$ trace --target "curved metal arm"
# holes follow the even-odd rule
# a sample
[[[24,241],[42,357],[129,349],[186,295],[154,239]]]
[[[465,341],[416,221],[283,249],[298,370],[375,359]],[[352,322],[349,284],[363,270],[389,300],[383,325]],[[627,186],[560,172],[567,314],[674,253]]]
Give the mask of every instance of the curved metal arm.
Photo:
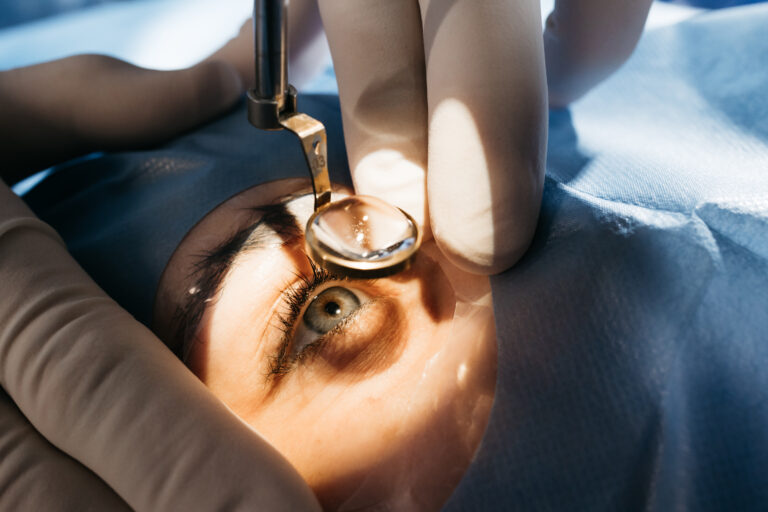
[[[330,202],[331,198],[331,188],[327,163],[327,140],[325,128],[319,121],[303,113],[298,113],[281,119],[282,125],[287,129],[299,137],[311,175],[315,200],[315,212]]]
[[[256,87],[248,91],[248,119],[255,127],[267,130],[277,130],[285,128],[297,135],[301,143],[309,169],[314,191],[316,211],[331,201],[331,190],[327,162],[327,138],[325,129],[322,123],[305,114],[297,112],[296,90],[287,83],[287,32],[288,0],[254,0],[254,34]]]

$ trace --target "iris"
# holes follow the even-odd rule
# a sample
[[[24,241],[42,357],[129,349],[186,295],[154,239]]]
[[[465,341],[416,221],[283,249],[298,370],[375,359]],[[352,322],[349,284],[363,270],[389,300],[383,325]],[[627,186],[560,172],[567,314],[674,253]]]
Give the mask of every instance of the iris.
[[[357,310],[361,304],[360,300],[354,293],[347,289],[338,286],[334,286],[323,291],[313,298],[306,310],[303,316],[303,322],[312,331],[319,334],[325,334],[333,329],[338,324]]]

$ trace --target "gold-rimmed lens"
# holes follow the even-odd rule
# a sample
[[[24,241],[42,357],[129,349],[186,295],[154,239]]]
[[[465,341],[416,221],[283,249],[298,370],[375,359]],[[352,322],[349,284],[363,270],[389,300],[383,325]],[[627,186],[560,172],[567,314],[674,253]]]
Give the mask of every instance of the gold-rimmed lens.
[[[375,197],[356,195],[333,202],[314,212],[307,224],[305,237],[308,253],[315,262],[333,272],[352,277],[382,277],[405,270],[421,244],[421,233],[414,219],[405,212]]]

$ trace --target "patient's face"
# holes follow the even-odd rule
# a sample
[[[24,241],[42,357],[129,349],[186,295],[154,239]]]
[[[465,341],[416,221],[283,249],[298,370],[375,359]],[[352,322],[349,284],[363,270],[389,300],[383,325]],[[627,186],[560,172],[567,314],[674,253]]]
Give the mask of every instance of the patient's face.
[[[178,248],[163,277],[156,306],[157,328],[162,337],[183,344],[187,364],[212,392],[273,445],[297,468],[326,508],[365,508],[386,503],[394,509],[436,509],[446,500],[470,462],[487,424],[495,380],[495,343],[487,279],[465,275],[443,264],[436,249],[428,242],[409,271],[390,278],[371,280],[342,279],[313,266],[303,251],[303,226],[312,208],[305,180],[283,180],[248,190],[219,207],[194,228]],[[253,209],[278,202],[278,206]]]

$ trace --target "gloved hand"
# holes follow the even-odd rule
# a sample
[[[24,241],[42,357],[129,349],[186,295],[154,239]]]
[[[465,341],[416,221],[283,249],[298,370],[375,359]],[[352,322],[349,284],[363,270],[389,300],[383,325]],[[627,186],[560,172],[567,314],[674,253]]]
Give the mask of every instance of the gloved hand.
[[[631,55],[642,33],[652,0],[615,1],[611,0],[556,0],[555,9],[547,19],[544,37],[550,107],[565,107],[580,97],[596,84],[618,69]]]
[[[127,512],[131,509],[101,480],[84,466],[55,448],[33,427],[6,394],[0,389],[0,452],[2,456],[0,463],[0,511],[15,511],[54,510],[93,512],[104,511]]]
[[[547,92],[544,61],[545,50],[550,104],[564,107],[613,71],[630,55],[641,33],[651,0],[618,3],[611,0],[559,0],[548,23],[543,45],[539,1],[477,0],[358,0],[351,2],[318,0],[337,75],[349,161],[356,192],[378,196],[407,210],[431,230],[440,248],[455,265],[475,273],[499,273],[514,264],[526,250],[535,230],[541,196],[545,163]],[[317,37],[319,23],[312,22],[312,0],[301,0],[298,6],[292,1],[289,15],[291,54],[306,55],[307,42]],[[253,76],[252,35],[249,23],[224,57],[235,62],[247,81]]]
[[[333,0],[318,0],[337,75],[347,148],[356,192],[384,198],[406,210],[430,227],[440,248],[453,264],[474,273],[498,273],[516,262],[529,245],[536,224],[543,185],[546,136],[546,87],[539,1],[411,0],[338,2]]]
[[[651,1],[558,0],[542,44],[539,1],[531,0],[409,0],[340,2],[336,0],[318,0],[338,79],[347,146],[356,192],[384,197],[430,223],[436,242],[449,259],[460,267],[475,273],[497,273],[513,265],[527,249],[535,229],[543,186],[547,122],[544,47],[546,51],[549,97],[555,105],[564,106],[613,71],[629,56],[641,33]]]
[[[498,273],[513,264],[528,247],[536,223],[543,182],[546,134],[546,89],[540,15],[538,1],[512,2],[505,0],[474,1],[357,0],[350,2],[319,0],[319,13],[315,0],[291,0],[289,12],[289,81],[294,82],[302,67],[290,64],[312,62],[323,26],[328,38],[337,76],[349,162],[356,192],[380,197],[406,210],[433,235],[450,261],[475,273]],[[246,22],[238,36],[213,57],[233,63],[248,87],[254,86],[252,22]]]
[[[73,260],[56,234],[29,211],[21,200],[0,181],[0,384],[0,396],[0,510],[120,510],[129,507],[138,510],[299,510],[319,508],[313,493],[285,459],[219,402],[154,335],[106,296]],[[2,178],[10,182],[59,159],[98,149],[120,149],[157,143],[216,115],[236,101],[242,86],[230,64],[210,63],[187,70],[168,72],[147,71],[107,57],[82,56],[3,73],[0,79],[0,153],[5,161]]]

